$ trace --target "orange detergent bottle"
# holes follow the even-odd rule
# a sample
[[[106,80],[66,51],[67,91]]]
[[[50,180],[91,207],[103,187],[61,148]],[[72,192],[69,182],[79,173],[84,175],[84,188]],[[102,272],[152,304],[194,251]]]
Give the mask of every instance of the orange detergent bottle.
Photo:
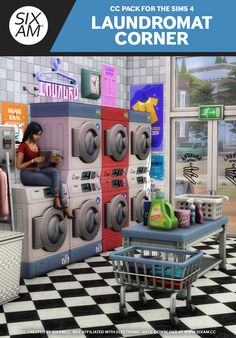
[[[175,217],[173,208],[171,204],[164,198],[164,194],[162,192],[158,192],[155,199],[152,200],[148,217],[148,226],[151,228],[155,229],[170,230],[178,227],[178,219]]]

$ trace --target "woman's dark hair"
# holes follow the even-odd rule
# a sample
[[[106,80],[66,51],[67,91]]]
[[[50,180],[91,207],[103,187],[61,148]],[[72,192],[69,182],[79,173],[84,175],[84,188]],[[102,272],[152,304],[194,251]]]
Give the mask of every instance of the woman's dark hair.
[[[31,122],[27,127],[24,133],[23,140],[22,138],[22,143],[23,143],[29,138],[27,137],[31,137],[34,134],[38,134],[38,133],[43,131],[41,125],[39,123],[35,122]]]

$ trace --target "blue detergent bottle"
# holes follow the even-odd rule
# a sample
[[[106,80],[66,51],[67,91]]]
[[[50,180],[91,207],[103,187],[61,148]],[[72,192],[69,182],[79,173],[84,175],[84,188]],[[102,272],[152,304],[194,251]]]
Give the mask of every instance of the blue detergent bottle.
[[[196,212],[195,208],[196,210],[194,203],[194,199],[192,198],[190,199],[188,199],[187,202],[189,204],[190,216],[190,224],[195,224],[196,222]]]

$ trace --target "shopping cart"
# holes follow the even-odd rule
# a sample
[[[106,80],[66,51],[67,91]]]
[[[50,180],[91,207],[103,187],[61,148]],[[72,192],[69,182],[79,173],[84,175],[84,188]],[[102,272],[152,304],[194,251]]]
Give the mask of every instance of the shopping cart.
[[[111,259],[116,280],[121,285],[120,292],[120,312],[124,317],[128,317],[128,313],[125,302],[125,294],[127,287],[137,287],[139,290],[139,300],[145,305],[147,301],[144,293],[144,289],[167,291],[171,293],[170,300],[170,321],[175,326],[180,322],[176,314],[176,297],[178,292],[186,290],[186,306],[190,313],[194,313],[196,309],[191,298],[191,285],[197,278],[200,268],[200,264],[203,254],[199,251],[195,251],[175,249],[168,248],[137,246],[128,247],[119,251],[114,252],[109,255]]]

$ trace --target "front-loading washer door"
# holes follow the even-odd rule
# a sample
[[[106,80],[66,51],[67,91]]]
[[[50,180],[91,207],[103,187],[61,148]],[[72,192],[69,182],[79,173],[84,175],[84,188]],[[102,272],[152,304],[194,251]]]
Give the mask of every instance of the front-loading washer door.
[[[139,223],[143,222],[144,212],[144,201],[149,199],[145,191],[142,190],[138,192],[136,196],[131,199],[131,220]]]
[[[60,249],[63,244],[64,244],[67,233],[67,223],[63,216],[63,212],[52,207],[46,209],[42,215],[38,217],[34,217],[32,220],[32,225],[33,227],[32,232],[33,248],[38,249],[42,248],[43,249],[50,252],[54,252]]]
[[[99,154],[101,143],[100,125],[95,123],[89,122],[84,122],[80,128],[72,128],[72,157],[79,157],[82,161],[86,163],[90,163],[94,162],[97,158]]]
[[[136,131],[131,133],[131,154],[136,155],[136,157],[140,160],[144,160],[149,156],[151,147],[151,135],[149,131],[143,126],[141,126],[137,128]]]
[[[85,240],[90,241],[94,239],[98,233],[99,229],[101,225],[101,209],[100,207],[95,201],[91,200],[87,200],[82,203],[80,207],[74,210],[75,219],[73,221],[73,225],[72,236],[76,238],[80,237]]]
[[[126,130],[124,126],[120,124],[116,124],[109,130],[105,131],[105,154],[108,155],[112,157],[114,161],[122,161],[125,157],[126,153],[128,149],[128,138]]]
[[[119,233],[125,225],[126,222],[128,217],[128,208],[127,201],[123,195],[118,195],[114,197],[113,197],[111,201],[112,202],[107,203],[106,206],[106,226],[107,228],[111,228]]]

